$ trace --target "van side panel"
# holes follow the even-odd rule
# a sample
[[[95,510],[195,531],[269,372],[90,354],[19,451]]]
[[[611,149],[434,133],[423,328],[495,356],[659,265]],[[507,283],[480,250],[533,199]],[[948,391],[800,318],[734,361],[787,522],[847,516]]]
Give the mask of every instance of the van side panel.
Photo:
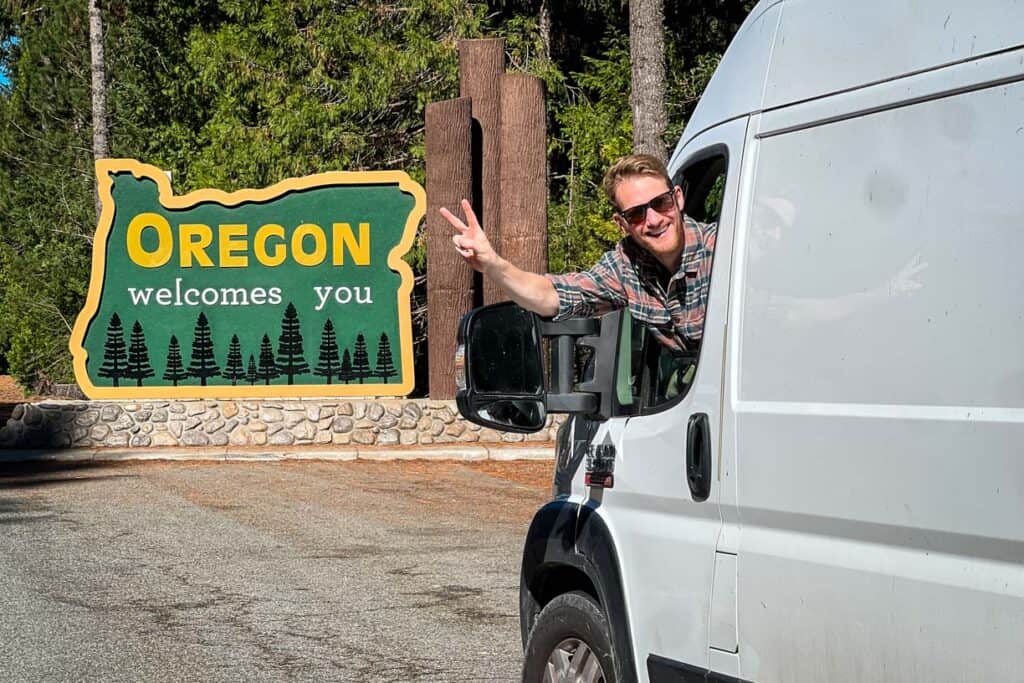
[[[1007,0],[928,0],[887,0],[883,2],[851,2],[847,0],[786,0],[765,91],[764,109],[768,109],[977,57],[1021,45],[1024,41],[1024,3]]]
[[[1024,320],[1024,193],[1021,189],[1024,148],[1024,83],[1018,82],[924,100],[849,118],[762,138],[757,143],[757,167],[737,264],[739,297],[733,312],[731,399],[737,454],[737,496],[741,524],[738,589],[741,677],[761,681],[935,681],[1024,680]],[[867,20],[851,2],[836,16],[853,25]],[[1021,26],[1024,15],[990,24],[997,40],[1004,26]],[[898,44],[914,37],[891,37],[898,67],[905,69]],[[991,48],[979,35],[975,51]],[[895,6],[913,18],[909,2]]]

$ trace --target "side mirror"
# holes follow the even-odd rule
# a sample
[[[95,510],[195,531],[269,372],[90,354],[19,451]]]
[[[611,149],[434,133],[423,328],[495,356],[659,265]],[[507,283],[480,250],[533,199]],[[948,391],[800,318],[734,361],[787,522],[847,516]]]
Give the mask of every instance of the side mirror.
[[[456,400],[460,413],[472,422],[499,430],[526,433],[538,431],[544,426],[547,414],[545,398],[541,336],[538,318],[510,301],[473,310],[464,317],[460,325],[458,340],[463,374]]]

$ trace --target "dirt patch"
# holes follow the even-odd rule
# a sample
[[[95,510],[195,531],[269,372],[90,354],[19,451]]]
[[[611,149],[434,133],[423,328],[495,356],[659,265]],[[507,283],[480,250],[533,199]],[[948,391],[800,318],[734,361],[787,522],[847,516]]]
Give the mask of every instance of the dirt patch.
[[[0,403],[20,403],[32,400],[32,397],[27,396],[24,390],[11,375],[0,375]]]

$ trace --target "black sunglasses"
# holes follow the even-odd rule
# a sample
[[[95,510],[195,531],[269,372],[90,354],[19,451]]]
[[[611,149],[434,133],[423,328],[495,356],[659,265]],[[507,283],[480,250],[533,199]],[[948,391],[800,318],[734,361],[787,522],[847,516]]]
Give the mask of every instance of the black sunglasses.
[[[646,217],[647,209],[650,208],[659,213],[664,214],[669,213],[672,208],[676,206],[673,194],[674,188],[656,196],[647,202],[639,205],[615,212],[630,225],[636,226],[642,224]]]

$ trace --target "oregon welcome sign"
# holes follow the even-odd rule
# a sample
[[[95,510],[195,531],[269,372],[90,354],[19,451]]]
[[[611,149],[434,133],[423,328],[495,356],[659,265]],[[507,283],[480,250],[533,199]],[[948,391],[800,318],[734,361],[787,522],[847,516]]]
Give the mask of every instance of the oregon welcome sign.
[[[134,160],[108,159],[96,163],[102,211],[93,247],[92,274],[86,304],[75,325],[70,343],[77,382],[90,398],[353,396],[408,394],[414,385],[410,300],[414,274],[402,258],[409,251],[425,209],[425,192],[403,172],[333,172],[286,180],[268,188],[228,193],[210,188],[175,197],[165,172]]]

